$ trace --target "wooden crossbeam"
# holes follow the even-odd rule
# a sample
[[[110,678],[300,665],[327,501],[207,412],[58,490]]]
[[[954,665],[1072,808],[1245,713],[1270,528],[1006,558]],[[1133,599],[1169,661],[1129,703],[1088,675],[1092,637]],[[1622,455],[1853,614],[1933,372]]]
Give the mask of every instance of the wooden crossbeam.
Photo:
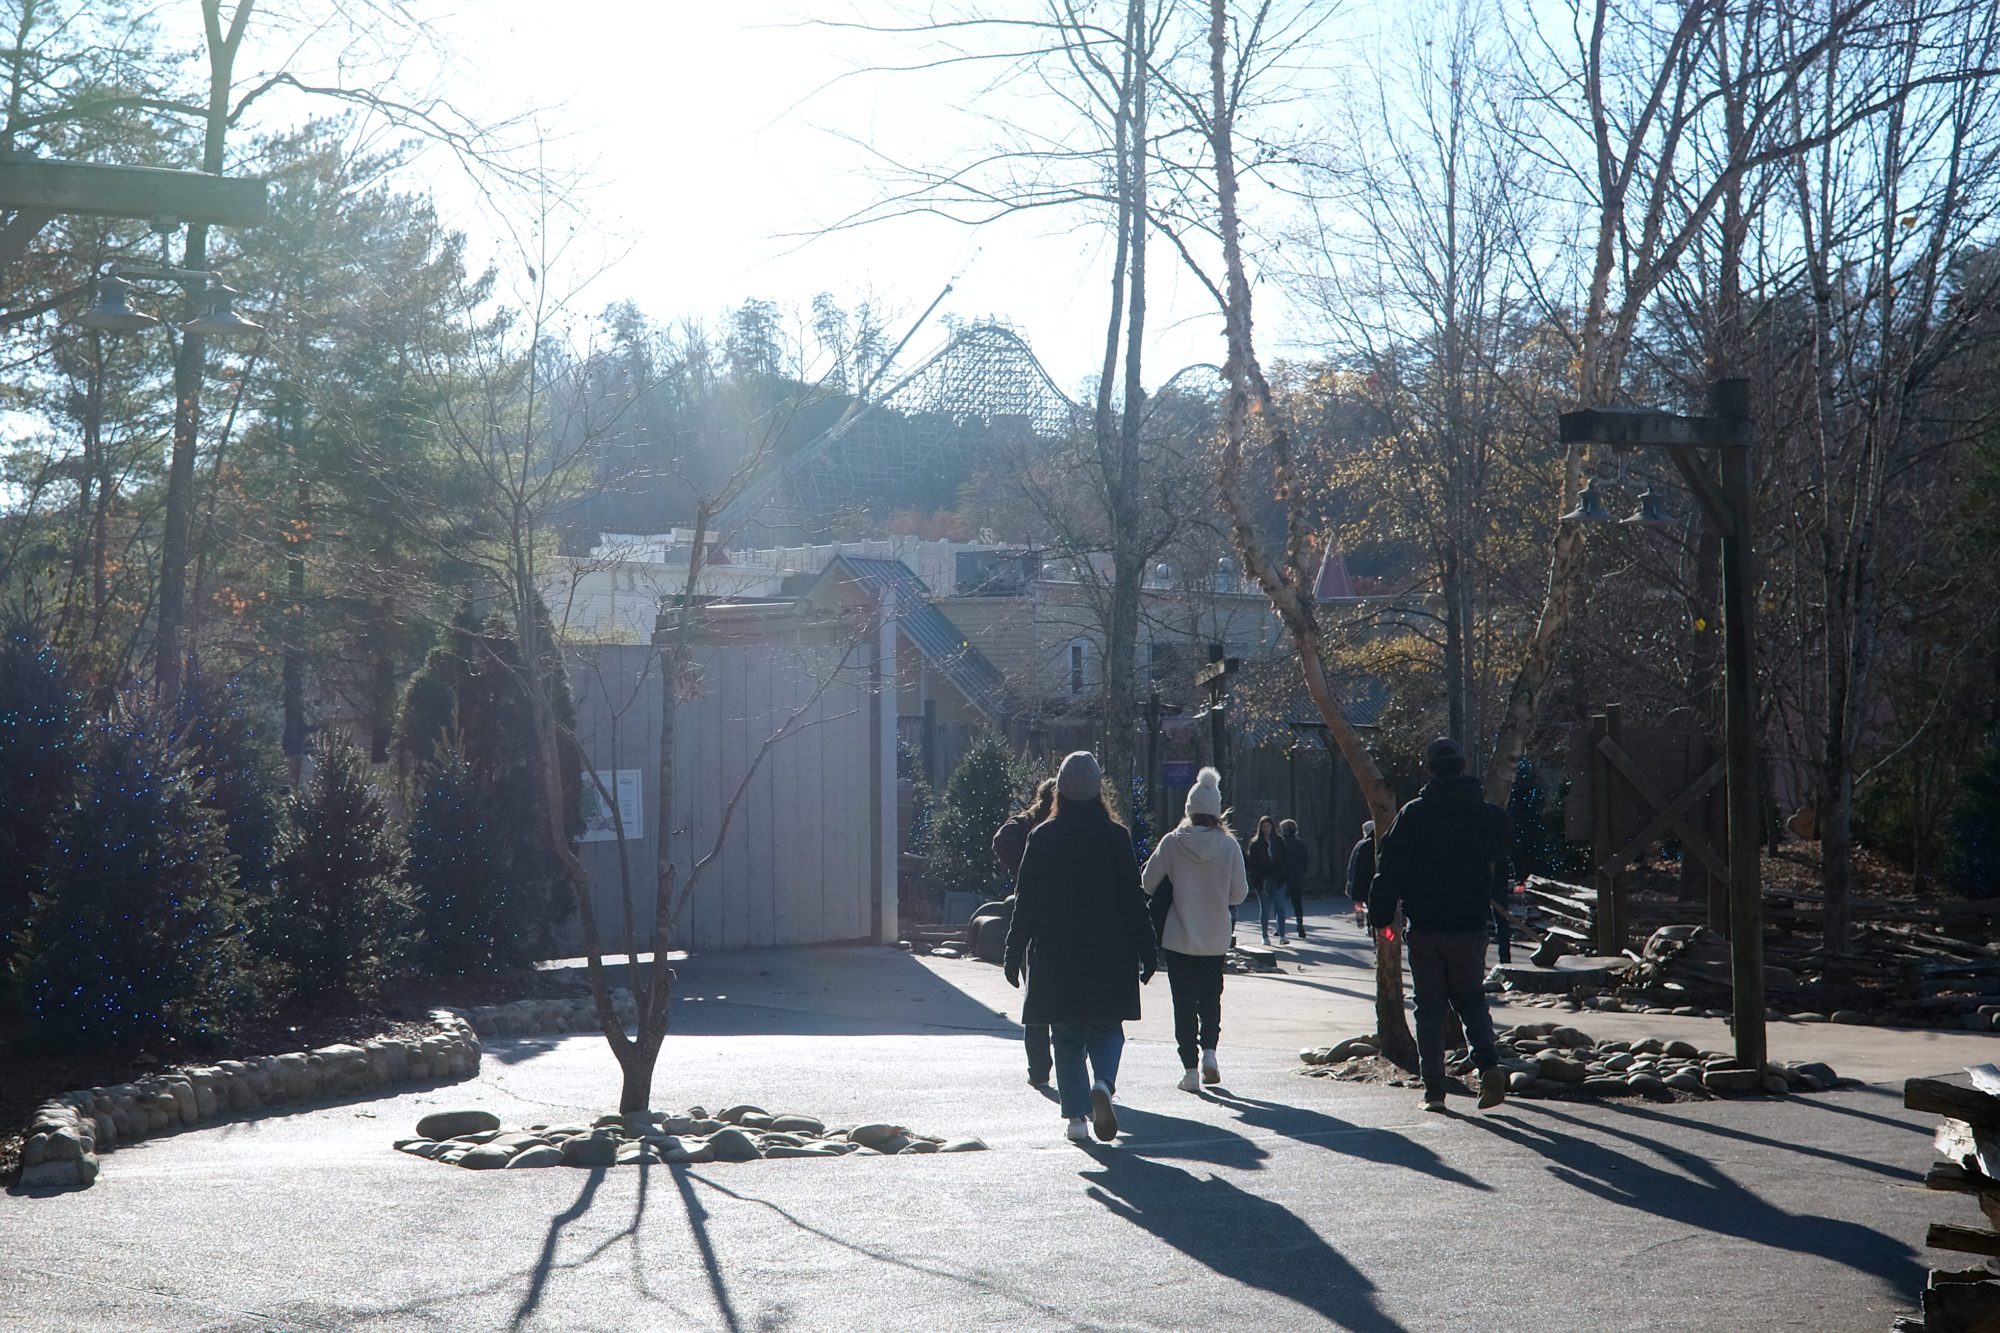
[[[1723,776],[1725,771],[1725,761],[1718,760],[1665,809],[1659,810],[1644,828],[1628,842],[1615,857],[1615,863],[1621,866],[1633,859],[1671,827],[1680,822]]]
[[[1590,443],[1629,447],[1704,447],[1741,446],[1748,443],[1750,431],[1748,419],[1714,416],[1682,416],[1656,410],[1592,408],[1560,414],[1559,421],[1559,441],[1563,443]]]
[[[171,217],[183,222],[242,227],[260,224],[269,216],[266,189],[262,181],[152,168],[52,161],[38,158],[0,156],[0,208],[135,219]]]
[[[1676,805],[1660,796],[1639,767],[1610,737],[1600,738],[1597,747],[1619,771],[1651,809],[1665,813]],[[1691,852],[1717,877],[1726,878],[1729,872],[1726,864],[1712,849],[1701,834],[1687,821],[1686,810],[1694,803],[1690,800],[1666,822],[1680,836],[1685,850]],[[1625,859],[1622,855],[1617,863],[1622,865]],[[1712,766],[1710,773],[1720,776]]]

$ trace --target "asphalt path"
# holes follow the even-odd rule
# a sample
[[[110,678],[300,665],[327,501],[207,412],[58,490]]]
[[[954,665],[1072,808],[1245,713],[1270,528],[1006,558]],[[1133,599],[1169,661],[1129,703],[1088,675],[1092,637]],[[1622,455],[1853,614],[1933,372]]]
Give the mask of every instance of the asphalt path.
[[[1781,1058],[1822,1058],[1880,1081],[1811,1097],[1680,1104],[1511,1102],[1497,1114],[1424,1115],[1413,1092],[1300,1077],[1295,1052],[1369,1026],[1365,945],[1349,927],[1327,927],[1276,976],[1230,977],[1224,1003],[1223,1086],[1207,1096],[1178,1092],[1163,981],[1150,987],[1120,1075],[1121,1140],[1085,1150],[1062,1140],[1054,1103],[1026,1085],[1011,993],[990,966],[864,948],[751,953],[688,959],[655,1091],[660,1108],[742,1101],[839,1120],[882,1119],[989,1142],[985,1154],[469,1173],[392,1151],[427,1110],[483,1106],[513,1125],[593,1115],[615,1101],[616,1071],[600,1038],[493,1041],[476,1081],[192,1131],[108,1153],[97,1185],[81,1192],[0,1197],[0,1330],[642,1330],[1343,1328],[1353,1330],[1882,1329],[1922,1286],[1924,1229],[1958,1202],[1921,1189],[1931,1119],[1902,1111],[1894,1079],[1991,1057],[1993,1039],[1779,1024],[1771,1040]],[[1723,1044],[1697,1020],[1587,1014],[1571,1018],[1595,1036],[1658,1033]]]

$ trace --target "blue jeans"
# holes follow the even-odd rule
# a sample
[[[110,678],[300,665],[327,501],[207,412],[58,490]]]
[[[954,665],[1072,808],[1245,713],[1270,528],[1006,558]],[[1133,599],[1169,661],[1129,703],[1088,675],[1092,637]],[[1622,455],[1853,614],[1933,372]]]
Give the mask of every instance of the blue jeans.
[[[1272,918],[1274,913],[1281,941],[1287,937],[1287,921],[1291,914],[1289,888],[1284,879],[1270,879],[1260,887],[1260,926],[1263,939],[1268,943]]]
[[[1124,1039],[1122,1023],[1092,1024],[1058,1022],[1051,1025],[1055,1071],[1061,1114],[1067,1119],[1086,1117],[1091,1111],[1090,1093],[1093,1078],[1114,1090]]]

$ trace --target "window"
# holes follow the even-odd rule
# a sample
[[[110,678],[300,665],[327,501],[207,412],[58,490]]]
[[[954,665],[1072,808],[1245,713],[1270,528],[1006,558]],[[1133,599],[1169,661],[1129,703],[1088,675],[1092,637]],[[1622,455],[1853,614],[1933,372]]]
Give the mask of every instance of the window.
[[[1071,695],[1081,695],[1085,688],[1085,666],[1087,645],[1082,639],[1071,643],[1069,653],[1070,691]]]

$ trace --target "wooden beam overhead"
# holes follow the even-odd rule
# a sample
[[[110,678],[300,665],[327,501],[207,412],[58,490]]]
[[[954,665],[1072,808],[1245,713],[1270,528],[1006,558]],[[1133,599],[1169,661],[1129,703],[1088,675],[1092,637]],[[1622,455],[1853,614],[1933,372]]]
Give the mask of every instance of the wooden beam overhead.
[[[0,209],[139,219],[171,217],[183,222],[239,227],[261,224],[269,215],[266,187],[262,181],[164,169],[65,162],[22,156],[0,157]]]
[[[1588,443],[1630,447],[1714,447],[1746,445],[1749,440],[1749,421],[1744,418],[1705,416],[1681,416],[1660,411],[1592,408],[1559,415],[1559,442],[1564,443]]]

